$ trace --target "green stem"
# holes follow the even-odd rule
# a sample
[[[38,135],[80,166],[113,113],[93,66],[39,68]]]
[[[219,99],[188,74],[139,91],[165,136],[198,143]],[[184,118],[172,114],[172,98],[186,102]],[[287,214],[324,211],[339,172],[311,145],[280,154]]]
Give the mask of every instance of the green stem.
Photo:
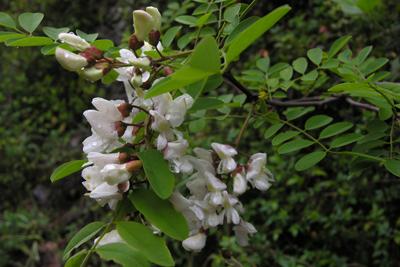
[[[239,145],[241,139],[248,125],[250,119],[254,111],[255,105],[254,103],[253,103],[249,112],[240,130],[239,134],[236,139],[235,142],[235,147],[237,148]]]

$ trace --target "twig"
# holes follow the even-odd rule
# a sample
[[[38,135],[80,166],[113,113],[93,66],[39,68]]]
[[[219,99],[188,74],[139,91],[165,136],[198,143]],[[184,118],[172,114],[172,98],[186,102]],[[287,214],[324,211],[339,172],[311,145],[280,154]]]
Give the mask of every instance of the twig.
[[[243,124],[237,137],[235,141],[235,147],[237,148],[239,145],[241,139],[244,133],[246,128],[247,128],[249,121],[254,111],[255,106],[254,102]]]

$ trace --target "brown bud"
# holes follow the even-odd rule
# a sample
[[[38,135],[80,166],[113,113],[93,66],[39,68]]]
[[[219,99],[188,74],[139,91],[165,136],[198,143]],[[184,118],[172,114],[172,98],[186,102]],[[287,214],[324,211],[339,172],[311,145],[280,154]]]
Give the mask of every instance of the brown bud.
[[[126,103],[121,103],[123,104],[120,104],[117,108],[123,117],[128,117],[131,111],[132,107],[130,104]]]
[[[167,76],[171,75],[173,72],[172,68],[168,67],[164,67],[163,72],[164,70],[164,75]]]
[[[95,63],[96,60],[103,58],[103,51],[102,51],[97,48],[93,46],[92,46],[79,53],[79,54],[87,59],[87,61],[91,64]]]
[[[117,121],[119,122],[115,122],[115,128],[117,132],[118,136],[119,137],[123,136],[125,132],[125,127],[121,121]]]
[[[264,58],[268,57],[269,55],[269,51],[265,49],[261,49],[259,52],[259,55]]]
[[[141,48],[144,44],[144,42],[143,41],[139,41],[135,34],[132,34],[130,37],[128,42],[129,48],[135,51]]]
[[[120,152],[118,156],[118,159],[120,163],[126,163],[129,159],[130,158],[128,153],[122,152]]]
[[[149,80],[145,82],[140,86],[144,89],[150,89],[151,85],[151,81]]]
[[[153,46],[157,46],[158,42],[159,44],[160,36],[160,31],[156,30],[152,30],[148,35],[149,43]]]
[[[135,160],[131,161],[127,163],[126,164],[126,169],[127,171],[132,173],[133,172],[140,169],[142,166],[142,161],[138,160]]]

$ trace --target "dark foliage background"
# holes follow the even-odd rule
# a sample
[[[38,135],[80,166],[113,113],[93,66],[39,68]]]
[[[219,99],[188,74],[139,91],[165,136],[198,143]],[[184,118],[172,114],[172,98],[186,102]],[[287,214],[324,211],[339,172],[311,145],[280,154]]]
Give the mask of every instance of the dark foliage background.
[[[81,178],[77,175],[51,186],[49,179],[52,170],[60,163],[81,157],[81,142],[89,133],[89,127],[82,119],[82,112],[89,107],[93,96],[117,97],[124,92],[121,86],[106,87],[99,84],[91,84],[64,70],[50,57],[43,57],[37,49],[18,49],[1,46],[0,53],[0,266],[61,266],[60,254],[66,242],[76,230],[92,220],[104,216],[105,212],[92,201],[84,198]],[[364,173],[350,170],[347,158],[330,158],[311,172],[297,173],[293,168],[295,159],[276,155],[262,135],[265,128],[261,127],[248,129],[241,149],[253,152],[262,150],[269,153],[270,167],[278,180],[267,193],[251,192],[245,195],[246,217],[254,223],[259,232],[252,240],[248,248],[239,248],[233,238],[217,233],[210,239],[208,249],[195,256],[186,254],[176,243],[175,254],[179,266],[221,266],[234,265],[233,258],[247,266],[400,266],[400,181],[383,173],[378,169]],[[374,56],[387,56],[393,62],[388,68],[394,81],[399,81],[400,51],[400,3],[396,0],[386,0],[380,9],[358,15],[348,14],[339,3],[350,1],[317,0],[289,1],[258,1],[254,11],[255,15],[262,15],[285,2],[293,6],[293,11],[247,54],[248,62],[241,62],[242,66],[253,63],[254,54],[268,52],[273,62],[290,61],[305,54],[307,49],[317,46],[327,47],[337,38],[346,34],[354,36],[351,45],[354,51],[368,45],[374,45]],[[13,14],[29,11],[45,13],[44,25],[59,27],[68,26],[90,32],[99,32],[100,36],[119,42],[131,32],[131,11],[150,4],[165,9],[173,9],[182,2],[167,1],[95,0],[79,1],[38,0],[0,0],[0,10]],[[221,122],[210,122],[197,140],[201,143],[215,139],[233,141],[239,122],[232,119]],[[348,116],[363,122],[365,115],[355,110],[348,110]],[[331,116],[340,111],[340,107],[331,107],[323,111]],[[167,17],[165,22],[166,28],[173,18]]]

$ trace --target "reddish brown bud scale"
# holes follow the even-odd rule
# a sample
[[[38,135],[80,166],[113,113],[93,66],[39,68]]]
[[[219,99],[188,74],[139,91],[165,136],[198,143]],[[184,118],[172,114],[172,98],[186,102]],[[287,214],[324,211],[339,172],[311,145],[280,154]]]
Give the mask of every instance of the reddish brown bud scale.
[[[168,76],[172,74],[173,73],[173,69],[169,67],[164,67],[163,71],[165,76]]]
[[[93,46],[92,46],[79,53],[79,54],[87,59],[87,61],[91,64],[95,63],[95,61],[100,59],[103,58],[104,52]]]
[[[131,161],[127,163],[126,164],[126,169],[127,171],[132,173],[133,172],[137,171],[138,170],[142,167],[142,161],[138,160],[134,160],[132,161]]]
[[[120,121],[114,123],[115,127],[115,128],[117,132],[118,136],[119,137],[123,136],[125,132],[125,128],[122,122]]]
[[[126,163],[129,159],[130,158],[129,154],[124,152],[120,152],[118,156],[118,159],[121,164],[124,163]]]
[[[128,117],[131,111],[132,107],[130,104],[126,103],[121,103],[123,104],[120,104],[117,108],[123,117]]]
[[[153,46],[157,46],[157,45],[159,42],[161,34],[160,31],[156,30],[152,30],[149,34],[148,36],[149,40],[149,43]]]
[[[143,41],[139,41],[135,34],[132,34],[130,37],[128,42],[129,48],[135,51],[141,48],[144,44],[144,42]]]

